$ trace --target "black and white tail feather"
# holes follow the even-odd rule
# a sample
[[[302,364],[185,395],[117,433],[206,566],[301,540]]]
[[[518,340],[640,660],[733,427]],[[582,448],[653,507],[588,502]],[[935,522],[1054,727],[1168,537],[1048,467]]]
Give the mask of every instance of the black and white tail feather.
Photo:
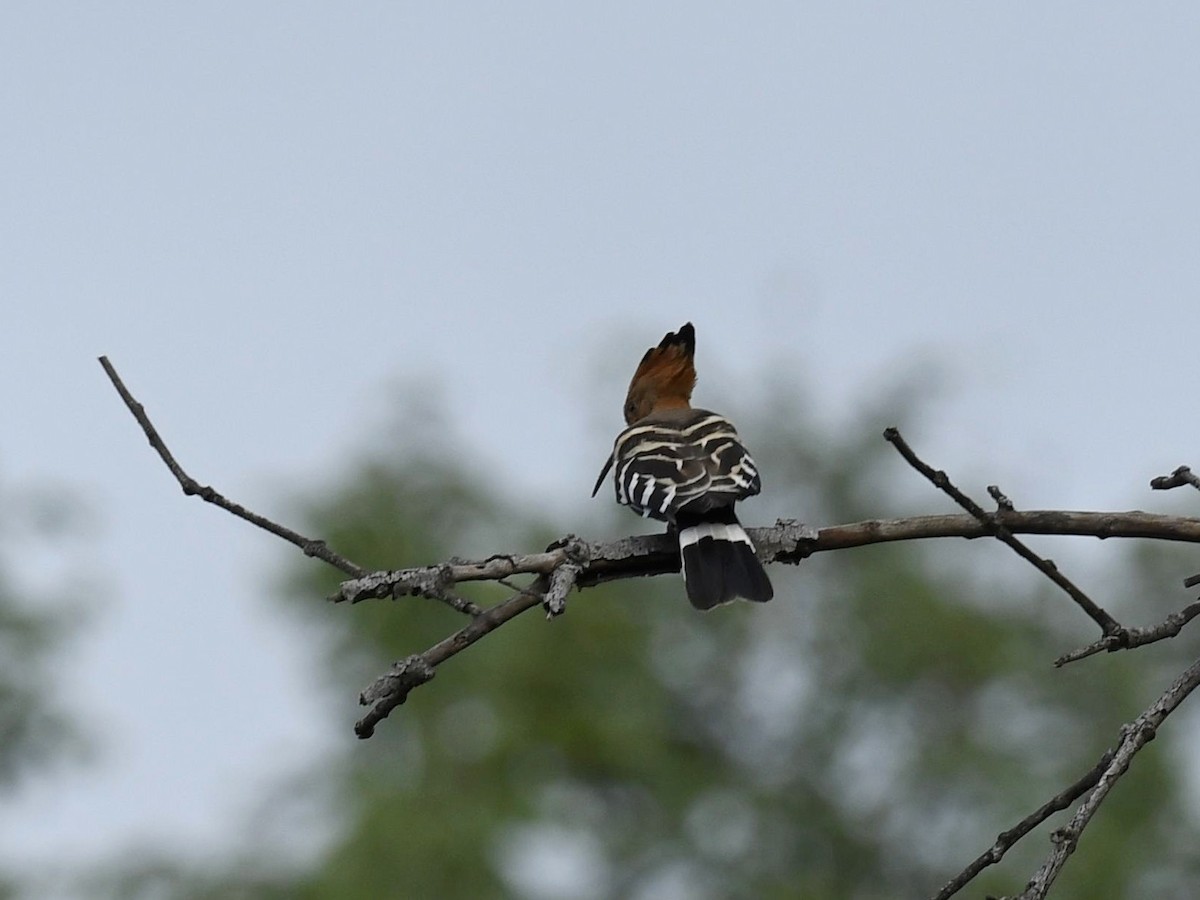
[[[691,604],[703,610],[741,598],[761,603],[773,598],[773,588],[733,508],[737,501],[760,493],[761,483],[756,464],[740,441],[733,425],[717,414],[702,409],[674,408],[652,414],[634,423],[617,437],[613,451],[594,487],[593,497],[613,467],[617,501],[644,516],[670,523],[678,532],[682,571]]]

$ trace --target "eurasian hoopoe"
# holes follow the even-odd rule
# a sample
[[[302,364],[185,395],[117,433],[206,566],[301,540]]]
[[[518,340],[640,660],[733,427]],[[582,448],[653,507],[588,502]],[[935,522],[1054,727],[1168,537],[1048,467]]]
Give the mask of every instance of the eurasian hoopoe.
[[[623,412],[628,426],[618,437],[592,492],[594,497],[612,467],[617,501],[644,516],[664,521],[678,531],[682,570],[689,599],[695,608],[708,609],[740,597],[761,603],[771,599],[774,591],[749,539],[734,513],[735,501],[760,493],[761,483],[756,464],[741,443],[733,424],[713,412],[690,407],[691,393],[697,379],[694,366],[695,332],[690,321],[646,352],[631,381]]]

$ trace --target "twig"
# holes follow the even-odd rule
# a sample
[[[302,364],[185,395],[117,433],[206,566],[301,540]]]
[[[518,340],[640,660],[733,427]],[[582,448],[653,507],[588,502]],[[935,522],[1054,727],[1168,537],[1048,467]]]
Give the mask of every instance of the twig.
[[[1200,491],[1200,477],[1196,476],[1188,466],[1179,466],[1168,476],[1158,476],[1151,480],[1150,485],[1153,490],[1165,490],[1189,484]],[[1192,588],[1200,583],[1200,572],[1184,579],[1183,584],[1185,588]]]
[[[508,588],[511,592],[525,594],[535,597],[541,602],[541,597],[533,592],[530,587],[523,587],[517,584],[510,578],[501,578],[497,580],[497,584]]]
[[[1129,649],[1177,636],[1185,625],[1200,614],[1200,601],[1196,601],[1179,611],[1171,614],[1161,624],[1144,628],[1126,628],[1123,641],[1114,636],[1106,636],[1084,647],[1068,653],[1055,660],[1054,665],[1058,667],[1077,661],[1100,652]]]
[[[391,710],[404,702],[412,689],[432,679],[436,667],[515,616],[539,604],[546,609],[548,618],[556,617],[565,611],[566,596],[590,560],[591,547],[572,534],[550,545],[543,557],[549,556],[556,561],[547,573],[544,569],[529,587],[522,588],[509,584],[506,577],[500,576],[497,580],[515,591],[511,597],[487,610],[477,613],[471,624],[422,653],[397,662],[359,696],[361,705],[374,704],[370,712],[356,723],[355,732],[361,739],[371,737],[376,725],[390,714]],[[492,557],[484,566],[505,558],[512,565],[512,557]]]
[[[369,572],[328,548],[324,541],[311,539],[253,512],[226,498],[210,486],[201,485],[187,474],[174,458],[148,417],[142,404],[133,397],[106,356],[100,356],[99,361],[127,407],[141,427],[150,444],[179,483],[185,495],[195,495],[297,546],[308,556],[318,558],[354,577],[363,577]]]
[[[1087,774],[1059,793],[1014,826],[999,835],[994,844],[951,880],[935,896],[931,900],[947,900],[970,882],[984,869],[999,862],[1008,850],[1027,834],[1056,812],[1064,809],[1096,785],[1112,760],[1114,750],[1109,750]]]
[[[360,694],[359,701],[361,705],[374,704],[369,712],[355,724],[355,732],[361,738],[371,737],[377,723],[388,716],[393,709],[404,702],[412,689],[433,679],[435,671],[422,654],[410,656],[393,664],[388,673],[380,677]]]
[[[450,589],[456,580],[453,576],[454,567],[448,563],[437,565],[374,573],[356,581],[362,588],[351,597],[344,597],[340,591],[326,598],[334,603],[349,599],[352,604],[366,599],[395,598],[403,596],[421,596],[443,602],[458,611],[471,616],[479,615],[482,610],[476,604],[457,595]]]
[[[1014,536],[997,515],[989,514],[963,493],[951,482],[944,471],[934,469],[920,459],[902,437],[894,426],[884,430],[884,438],[894,445],[906,461],[935,485],[946,493],[980,522],[999,540],[1006,544],[1068,594],[1101,628],[1104,636],[1115,636],[1119,641],[1124,633],[1124,628],[1059,571],[1053,561],[1040,557]]]
[[[566,596],[574,585],[581,570],[579,565],[571,563],[565,563],[554,570],[551,576],[550,583],[542,602],[548,618],[554,618],[565,612],[566,604]]]
[[[997,485],[989,485],[987,488],[988,493],[997,503],[998,509],[1011,512],[1015,509],[1014,505],[1010,499],[1004,494]]]
[[[341,583],[336,593],[326,598],[332,602],[358,603],[370,599],[388,599],[406,595],[421,595],[432,580],[437,578],[442,588],[450,584],[477,581],[496,581],[503,584],[510,575],[531,573],[547,574],[567,560],[566,550],[559,548],[554,550],[536,554],[516,555],[498,555],[479,562],[464,562],[376,572]]]
[[[590,562],[591,552],[589,545],[574,535],[569,536],[551,545],[547,550],[562,549],[565,555],[565,560],[553,569],[542,603],[549,619],[565,613],[567,594],[576,583],[580,574]]]
[[[482,614],[483,609],[474,602],[462,597],[448,588],[442,595],[437,598],[455,610],[466,615],[474,617]]]
[[[1155,490],[1168,490],[1188,484],[1200,491],[1200,477],[1196,476],[1188,466],[1179,466],[1169,475],[1154,477],[1150,483],[1150,487]]]
[[[1200,659],[1182,673],[1168,689],[1144,712],[1135,720],[1122,728],[1117,746],[1109,752],[1110,758],[1095,786],[1081,804],[1068,824],[1050,834],[1053,850],[1016,900],[1043,900],[1052,884],[1075,849],[1085,828],[1114,785],[1128,769],[1134,757],[1144,746],[1155,738],[1158,729],[1166,718],[1200,683]]]
[[[513,617],[541,603],[548,586],[548,576],[540,576],[530,590],[523,590],[482,612],[471,623],[422,653],[407,658],[394,664],[387,674],[380,677],[360,695],[360,705],[372,705],[371,710],[355,724],[355,734],[362,739],[371,737],[377,725],[397,706],[404,703],[412,689],[432,679],[436,667],[500,626]]]

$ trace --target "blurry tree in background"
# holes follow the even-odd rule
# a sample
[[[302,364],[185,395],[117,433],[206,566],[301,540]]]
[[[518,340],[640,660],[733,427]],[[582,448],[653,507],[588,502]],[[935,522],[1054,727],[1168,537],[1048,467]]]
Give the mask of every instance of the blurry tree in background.
[[[1093,638],[1091,622],[995,541],[887,545],[819,555],[794,568],[771,567],[778,597],[762,608],[739,604],[703,616],[690,607],[677,577],[627,581],[571,595],[567,614],[551,622],[533,610],[447,664],[367,741],[354,744],[295,788],[333,806],[334,836],[309,859],[278,861],[249,835],[245,857],[216,869],[152,860],[110,881],[113,896],[157,898],[552,898],[660,900],[929,897],[1010,826],[1092,767],[1125,723],[1153,701],[1196,650],[1191,636],[1054,670],[1054,657]],[[532,496],[515,501],[496,492],[446,430],[421,422],[419,444],[385,440],[334,489],[308,501],[305,528],[364,566],[391,568],[540,548],[569,530],[594,538],[629,533],[637,521],[608,501],[584,508],[590,485],[581,485],[579,515],[571,521],[547,522]],[[906,392],[893,394],[831,434],[796,396],[780,388],[755,411],[737,404],[738,427],[762,466],[767,494],[746,506],[743,519],[753,525],[785,515],[820,525],[943,509],[944,497],[899,510],[897,483],[913,476],[880,437],[884,425],[910,423],[916,411]],[[1051,894],[1058,899],[1193,897],[1200,840],[1181,753],[1194,715],[1176,715],[1101,809]],[[289,610],[320,623],[332,700],[349,733],[352,697],[396,659],[423,649],[463,624],[456,612],[418,598],[334,608],[322,602],[339,578],[310,561],[296,561],[287,583]],[[1147,625],[1182,605],[1179,578],[1198,567],[1185,553],[1107,544],[1103,572],[1073,573],[1080,582],[1102,588],[1113,612]],[[968,887],[961,896],[1016,893],[1049,850],[1048,829],[1065,821],[1060,813]],[[492,584],[473,598],[490,602],[506,595]]]
[[[26,570],[48,545],[62,541],[74,531],[79,521],[71,501],[53,492],[15,492],[6,486],[0,488],[0,798],[18,789],[22,779],[82,748],[78,734],[55,704],[57,680],[51,664],[79,608],[63,603],[63,598],[50,590],[33,588],[17,580],[15,560],[23,557]],[[0,871],[0,898],[16,895],[17,874]]]

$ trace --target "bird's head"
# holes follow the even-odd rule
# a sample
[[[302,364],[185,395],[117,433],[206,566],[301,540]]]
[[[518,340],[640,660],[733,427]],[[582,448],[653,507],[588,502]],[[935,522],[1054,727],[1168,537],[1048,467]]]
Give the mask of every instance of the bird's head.
[[[624,407],[624,415],[627,425],[632,425],[653,412],[674,408],[688,408],[691,394],[696,382],[696,374],[694,366],[695,334],[693,325],[688,321],[676,332],[668,332],[656,347],[650,348],[643,357],[631,381]]]

